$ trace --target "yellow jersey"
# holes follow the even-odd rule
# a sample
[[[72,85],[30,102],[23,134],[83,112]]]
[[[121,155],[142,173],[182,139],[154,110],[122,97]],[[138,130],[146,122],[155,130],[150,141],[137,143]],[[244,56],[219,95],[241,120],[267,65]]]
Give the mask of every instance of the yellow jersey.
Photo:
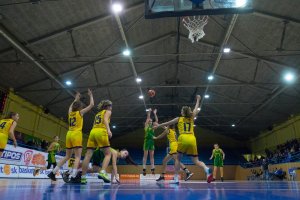
[[[83,123],[83,118],[80,113],[80,111],[76,111],[69,113],[69,131],[82,131]]]
[[[179,135],[180,134],[194,134],[194,121],[193,117],[189,118],[183,117],[179,117],[178,124]]]
[[[169,129],[169,131],[167,135],[167,137],[169,141],[169,143],[176,142],[177,142],[176,136],[176,132],[175,129]]]
[[[104,123],[104,116],[106,112],[106,110],[101,110],[103,111],[98,112],[95,117],[93,128],[105,128],[106,130],[106,127]],[[108,119],[108,123],[110,123],[110,119]]]
[[[3,119],[1,120],[0,121],[0,133],[4,134],[8,136],[9,135],[9,131],[14,121],[13,119]]]

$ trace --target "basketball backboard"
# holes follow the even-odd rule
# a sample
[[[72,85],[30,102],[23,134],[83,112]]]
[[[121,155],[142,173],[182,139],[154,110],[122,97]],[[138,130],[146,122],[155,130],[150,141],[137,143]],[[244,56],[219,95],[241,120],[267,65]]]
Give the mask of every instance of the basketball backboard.
[[[252,0],[145,0],[145,18],[148,19],[154,18],[173,17],[186,16],[209,15],[214,15],[235,14],[248,13],[253,11],[252,6]]]

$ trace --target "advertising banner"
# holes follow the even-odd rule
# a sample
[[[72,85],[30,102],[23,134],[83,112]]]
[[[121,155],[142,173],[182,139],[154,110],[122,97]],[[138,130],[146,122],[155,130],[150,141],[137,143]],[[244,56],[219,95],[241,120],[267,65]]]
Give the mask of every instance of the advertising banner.
[[[0,162],[0,163],[14,165],[26,166],[37,167],[42,167],[47,165],[47,159],[48,153],[30,149],[21,147],[16,147],[16,148],[12,145],[7,145],[1,157]],[[58,162],[63,158],[62,156],[56,156],[57,163]],[[62,167],[67,170],[67,164],[66,164]]]

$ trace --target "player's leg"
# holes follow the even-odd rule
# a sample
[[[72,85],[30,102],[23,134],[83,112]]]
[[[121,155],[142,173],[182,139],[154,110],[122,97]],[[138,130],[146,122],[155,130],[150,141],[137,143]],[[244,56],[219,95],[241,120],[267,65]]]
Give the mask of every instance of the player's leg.
[[[86,174],[88,170],[89,163],[93,154],[94,150],[92,149],[87,149],[87,151],[85,155],[84,159],[82,163],[82,171],[81,182],[82,184],[86,184],[87,182],[86,178]]]
[[[221,179],[222,183],[224,180],[224,172],[223,167],[220,167],[220,171]]]
[[[155,170],[154,157],[154,150],[149,150],[150,157],[151,169],[152,174],[155,174]]]
[[[213,176],[211,173],[211,169],[206,166],[204,162],[199,161],[198,157],[198,153],[196,139],[194,135],[188,134],[183,134],[182,139],[182,148],[186,154],[192,157],[192,161],[193,161],[195,165],[203,168],[207,176],[207,182],[209,183],[213,180]]]
[[[213,169],[213,179],[216,180],[217,172],[218,167],[216,166],[214,166]]]
[[[174,157],[175,163],[175,169],[174,180],[169,183],[178,184],[179,184],[179,176],[178,176],[180,168],[180,163],[182,158],[182,154],[180,153],[179,152],[175,158]]]
[[[144,146],[143,162],[143,173],[144,177],[146,174],[146,166],[148,155],[148,150],[145,149],[145,145]]]
[[[72,153],[72,149],[66,149],[66,156],[61,160],[60,161],[57,165],[52,171],[52,172],[49,173],[48,176],[51,180],[56,181],[56,179],[55,175],[62,165],[63,166],[71,157]]]
[[[169,154],[165,156],[163,160],[162,172],[160,176],[156,181],[161,181],[165,180],[164,177],[164,176],[166,172],[167,163],[174,157]]]
[[[189,180],[193,175],[193,173],[188,170],[184,164],[180,162],[180,166],[181,168],[185,173],[186,174],[185,181]]]
[[[98,176],[98,178],[100,178],[104,180],[104,182],[108,182],[109,183],[110,181],[108,176],[106,172],[106,170],[109,164],[111,158],[111,154],[110,147],[106,147],[101,149],[104,153],[105,156],[102,164],[102,168]]]

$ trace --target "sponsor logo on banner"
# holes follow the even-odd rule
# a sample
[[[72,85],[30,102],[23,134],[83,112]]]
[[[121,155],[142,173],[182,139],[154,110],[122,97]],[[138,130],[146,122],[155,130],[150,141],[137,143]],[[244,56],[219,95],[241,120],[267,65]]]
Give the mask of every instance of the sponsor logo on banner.
[[[24,157],[23,157],[25,165],[29,166],[27,165],[29,165],[32,158],[33,152],[32,150],[26,150],[24,153]]]
[[[139,180],[140,179],[140,175],[138,174],[120,174],[120,180]]]
[[[41,153],[37,153],[35,154],[34,154],[32,159],[31,162],[33,165],[45,165],[46,163],[45,156]]]
[[[0,164],[0,177],[18,177],[18,167],[13,165],[4,164]]]
[[[22,155],[22,153],[20,152],[12,151],[8,150],[4,150],[2,155],[1,158],[2,159],[17,161],[21,161]]]

